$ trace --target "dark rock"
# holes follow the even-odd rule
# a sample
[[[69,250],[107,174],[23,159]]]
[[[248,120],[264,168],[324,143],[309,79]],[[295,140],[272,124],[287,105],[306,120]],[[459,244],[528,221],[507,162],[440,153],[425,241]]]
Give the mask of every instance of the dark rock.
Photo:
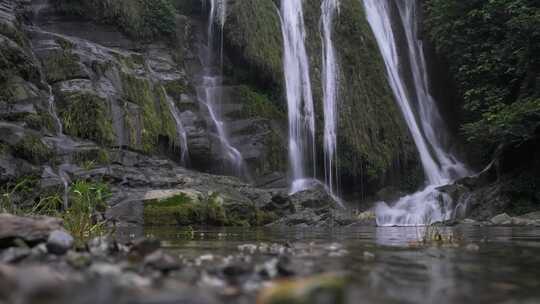
[[[170,255],[165,253],[161,250],[158,250],[153,253],[147,256],[144,260],[144,264],[145,266],[165,273],[176,270],[180,269],[180,264],[178,260]]]
[[[132,246],[130,250],[131,253],[134,253],[142,257],[144,257],[156,251],[161,248],[161,243],[159,240],[152,238],[143,238],[134,241]]]
[[[47,248],[49,252],[54,254],[61,255],[65,254],[69,249],[71,249],[74,243],[74,239],[70,234],[63,230],[54,230],[49,236],[47,243]]]
[[[297,209],[307,208],[314,209],[329,208],[333,208],[338,207],[339,203],[335,201],[333,197],[331,196],[323,185],[318,184],[312,188],[307,190],[301,191],[292,195],[290,199],[293,203]]]
[[[12,247],[0,252],[0,263],[4,263],[8,264],[17,263],[23,260],[28,257],[31,253],[31,250],[28,248]]]
[[[62,229],[62,220],[57,218],[47,217],[21,217],[8,214],[0,214],[0,248],[10,246],[15,239],[21,239],[28,243],[33,244],[47,241],[50,235],[53,231]]]

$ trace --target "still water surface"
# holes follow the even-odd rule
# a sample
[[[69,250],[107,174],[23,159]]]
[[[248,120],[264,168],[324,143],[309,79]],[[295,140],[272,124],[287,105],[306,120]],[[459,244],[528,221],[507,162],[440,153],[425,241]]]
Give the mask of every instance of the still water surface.
[[[184,257],[193,258],[206,254],[221,256],[239,254],[238,246],[244,244],[275,243],[302,249],[293,254],[297,268],[304,275],[328,272],[345,272],[350,276],[349,299],[359,299],[350,303],[540,303],[540,228],[516,227],[463,227],[441,228],[442,235],[458,239],[450,244],[421,245],[418,241],[425,234],[420,228],[385,228],[363,227],[331,230],[300,229],[198,229],[194,233],[174,229],[147,229],[146,234],[155,236],[165,241],[167,249]],[[272,258],[272,254],[255,252],[252,258],[264,261]],[[331,254],[321,248],[340,248]]]

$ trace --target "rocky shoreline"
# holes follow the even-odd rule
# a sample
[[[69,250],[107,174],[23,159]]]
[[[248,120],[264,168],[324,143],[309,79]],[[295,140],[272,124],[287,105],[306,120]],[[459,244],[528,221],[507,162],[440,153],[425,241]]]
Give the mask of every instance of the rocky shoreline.
[[[299,241],[282,243],[248,243],[239,245],[229,254],[197,252],[195,256],[183,256],[166,249],[158,239],[139,237],[123,243],[112,234],[94,238],[84,243],[78,243],[63,229],[61,219],[46,217],[21,217],[0,213],[0,303],[36,303],[46,298],[46,303],[198,303],[255,303],[281,303],[278,299],[289,298],[299,303],[311,297],[315,291],[318,296],[327,299],[324,303],[334,303],[343,297],[347,283],[347,271],[330,263],[318,264],[317,260],[323,258],[339,258],[348,255],[348,250],[338,242],[329,244]],[[536,212],[525,216],[512,218],[504,213],[484,222],[467,219],[457,223],[463,226],[530,226],[540,227],[540,213]],[[375,253],[364,251],[364,263],[371,263],[375,258]],[[462,247],[468,250],[478,250],[479,246],[474,243]],[[290,286],[299,289],[290,294]],[[458,247],[464,244],[447,244]]]
[[[225,256],[206,254],[193,258],[172,255],[166,251],[156,239],[142,238],[126,243],[117,242],[113,236],[97,237],[84,244],[75,246],[73,239],[61,226],[61,220],[47,217],[19,217],[4,214],[0,216],[0,303],[35,303],[39,299],[46,298],[47,303],[223,303],[233,300],[242,303],[252,303],[269,282],[280,278],[309,277],[310,283],[335,297],[344,282],[333,280],[343,275],[331,272],[331,268],[322,265],[313,267],[313,259],[328,256],[340,257],[348,252],[340,245],[322,245],[302,243],[288,244],[264,243],[239,245],[235,254]],[[262,303],[274,303],[270,293]]]

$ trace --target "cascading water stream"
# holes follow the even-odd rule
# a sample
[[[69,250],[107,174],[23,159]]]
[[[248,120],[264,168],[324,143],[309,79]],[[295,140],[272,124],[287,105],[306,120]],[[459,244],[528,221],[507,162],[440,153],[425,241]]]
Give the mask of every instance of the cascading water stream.
[[[435,130],[444,130],[436,104],[429,92],[429,85],[426,65],[421,42],[417,35],[417,5],[416,0],[395,1],[395,6],[398,10],[399,22],[405,32],[408,56],[400,56],[400,51],[393,26],[391,0],[363,0],[368,20],[376,39],[386,66],[389,82],[417,148],[426,177],[428,185],[424,190],[400,199],[392,208],[385,203],[381,203],[376,207],[377,219],[377,224],[381,226],[417,226],[450,219],[452,215],[452,202],[446,194],[437,191],[437,187],[449,183],[455,179],[468,175],[467,168],[453,156],[447,152]],[[410,65],[413,88],[408,88],[401,67],[406,64]],[[417,104],[417,115],[412,104]]]
[[[175,121],[179,143],[181,147],[181,164],[185,167],[189,162],[189,149],[187,141],[187,133],[182,122],[180,114],[176,105],[174,101],[168,94],[165,88],[162,86],[162,91],[165,97],[169,107],[171,113]]]
[[[58,136],[62,136],[63,134],[63,126],[61,121],[59,117],[58,116],[56,109],[56,103],[54,94],[51,86],[47,84],[49,97],[48,98],[48,111],[49,113],[52,117],[56,125],[56,132]]]
[[[62,139],[66,136],[63,133],[63,125],[60,119],[56,110],[56,100],[52,88],[43,78],[42,82],[47,85],[49,97],[48,98],[48,111],[54,121],[56,125],[56,134],[58,138]],[[61,181],[64,188],[63,199],[63,205],[66,210],[69,206],[69,202],[70,180],[68,175],[62,167],[61,165],[58,169],[58,176]]]
[[[202,82],[199,88],[197,89],[199,102],[203,104],[207,107],[212,124],[215,126],[219,140],[221,146],[226,160],[230,166],[233,174],[242,177],[246,177],[247,175],[245,163],[242,155],[239,150],[232,145],[227,134],[224,122],[219,115],[218,107],[222,100],[222,78],[221,73],[223,61],[223,30],[226,19],[227,0],[210,0],[209,16],[208,21],[208,39],[206,51],[203,62],[203,69]],[[219,40],[218,56],[220,61],[217,68],[214,63],[214,52],[216,41],[216,36]],[[216,24],[219,30],[216,35]]]
[[[284,47],[283,63],[288,110],[289,132],[289,155],[292,178],[291,194],[305,189],[311,185],[315,172],[315,118],[308,58],[305,45],[305,34],[302,0],[282,0],[280,9],[281,19],[281,25]],[[310,163],[314,166],[309,173],[307,168]]]
[[[332,194],[336,193],[338,188],[337,144],[337,122],[338,118],[337,105],[338,83],[338,68],[333,41],[333,23],[335,15],[339,9],[339,0],[324,0],[321,6],[322,47],[323,71],[322,69],[323,91],[324,119],[324,160],[325,182],[329,190]]]

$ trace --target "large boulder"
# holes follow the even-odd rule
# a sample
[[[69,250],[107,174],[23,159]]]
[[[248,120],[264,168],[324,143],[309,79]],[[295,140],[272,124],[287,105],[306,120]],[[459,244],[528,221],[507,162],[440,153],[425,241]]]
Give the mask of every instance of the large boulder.
[[[14,240],[19,239],[31,244],[47,241],[51,233],[54,231],[62,230],[62,220],[57,218],[47,217],[22,217],[9,214],[0,214],[0,247],[10,246]]]

